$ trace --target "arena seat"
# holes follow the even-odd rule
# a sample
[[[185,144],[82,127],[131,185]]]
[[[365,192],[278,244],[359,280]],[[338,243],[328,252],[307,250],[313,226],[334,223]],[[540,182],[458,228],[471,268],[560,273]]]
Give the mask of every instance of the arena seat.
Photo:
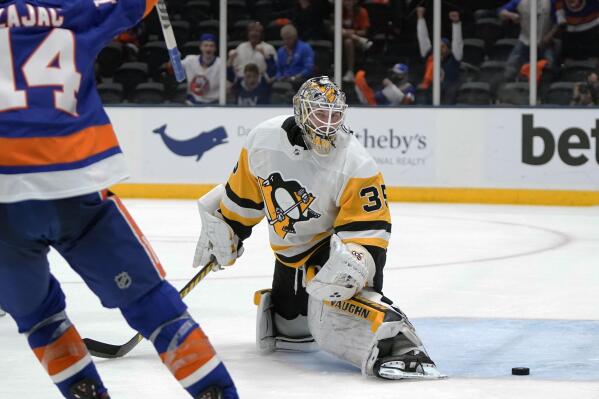
[[[586,81],[589,74],[593,72],[597,72],[597,62],[593,61],[588,61],[568,61],[562,68],[560,76],[560,81],[569,82],[581,82]]]
[[[125,98],[123,87],[120,83],[109,82],[107,83],[101,83],[97,85],[98,92],[100,96],[101,100],[104,105],[111,105],[118,104],[122,103]]]
[[[140,62],[128,62],[120,66],[115,73],[114,77],[114,81],[123,85],[125,96],[128,97],[129,95],[138,84],[146,82],[148,79],[148,65]]]
[[[179,44],[179,49],[183,58],[184,58],[189,55],[198,55],[200,52],[199,45],[200,47],[200,42],[198,41],[189,41],[180,46]]]
[[[161,66],[169,61],[169,56],[167,48],[165,43],[161,41],[157,41],[153,42],[150,42],[141,47],[138,56],[138,60],[147,64],[149,69],[149,74],[156,78],[158,73]]]
[[[499,88],[497,98],[500,104],[512,105],[516,105],[520,106],[529,104],[529,86],[528,82],[510,82],[505,84]]]
[[[272,90],[271,101],[272,104],[292,104],[292,98],[295,93],[295,91],[291,83],[282,81],[275,81],[272,86]]]
[[[483,82],[467,82],[462,84],[458,90],[456,101],[457,104],[466,105],[487,105],[491,104],[491,96],[490,87],[489,83]]]
[[[332,73],[333,55],[333,45],[331,41],[325,40],[310,40],[308,42],[314,51],[315,55],[315,66],[319,75],[329,75]]]
[[[134,103],[141,104],[161,104],[165,102],[166,98],[164,86],[162,83],[148,82],[139,84],[132,92],[129,97],[129,100]]]
[[[170,21],[176,38],[178,42],[182,42],[183,43],[190,39],[191,27],[190,22],[183,20],[176,21]]]
[[[557,82],[552,84],[543,99],[543,103],[547,104],[556,105],[570,105],[573,95],[573,90],[576,83],[572,82]]]
[[[201,21],[212,18],[211,5],[209,0],[193,0],[186,3],[184,17],[193,24],[197,24]]]
[[[234,22],[232,28],[231,26],[229,38],[231,40],[239,40],[243,41],[247,40],[247,29],[248,25],[252,22],[252,20],[246,19],[241,19],[243,20],[238,20]]]
[[[460,63],[460,78],[462,82],[469,82],[482,80],[479,78],[480,74],[480,68],[465,62]]]
[[[483,18],[476,21],[475,24],[475,28],[476,36],[484,41],[486,50],[490,50],[491,46],[498,40],[504,36],[502,25],[498,18]]]
[[[503,38],[498,40],[493,44],[489,53],[489,59],[497,61],[507,61],[508,58],[513,49],[516,45],[518,43],[518,39],[508,38]]]
[[[462,61],[475,66],[479,66],[485,59],[485,47],[483,39],[474,39],[470,38],[468,39],[464,39],[464,53]]]
[[[99,54],[97,58],[97,62],[100,69],[100,75],[104,77],[109,77],[113,76],[116,71],[121,65],[123,62],[123,57],[124,53],[122,44],[117,42],[112,42],[105,47]]]

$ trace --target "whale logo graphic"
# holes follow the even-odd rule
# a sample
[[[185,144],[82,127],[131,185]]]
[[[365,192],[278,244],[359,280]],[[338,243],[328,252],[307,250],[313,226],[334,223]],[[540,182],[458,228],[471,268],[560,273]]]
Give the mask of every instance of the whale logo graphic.
[[[177,140],[168,136],[166,132],[167,125],[166,124],[152,131],[155,133],[160,135],[164,143],[170,151],[181,156],[197,156],[196,161],[200,160],[204,153],[219,145],[227,143],[228,136],[224,127],[220,126],[209,131],[200,133],[198,136],[187,140]]]

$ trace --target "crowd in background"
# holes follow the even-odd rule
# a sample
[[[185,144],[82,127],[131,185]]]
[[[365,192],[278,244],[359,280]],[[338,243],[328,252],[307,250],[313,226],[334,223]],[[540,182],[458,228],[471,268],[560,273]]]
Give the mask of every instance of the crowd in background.
[[[100,93],[105,102],[161,103],[165,102],[205,105],[218,103],[222,61],[226,64],[227,103],[245,106],[272,104],[289,104],[296,89],[310,76],[333,75],[333,2],[326,0],[228,0],[228,52],[225,58],[218,54],[218,3],[213,0],[170,0],[168,4],[176,36],[184,55],[183,63],[187,78],[186,83],[179,85],[174,81],[156,18],[153,14],[136,28],[120,35],[98,58],[98,77]],[[529,56],[531,47],[536,48],[538,59],[536,67],[539,103],[586,106],[599,105],[599,0],[537,0],[537,44],[531,45],[530,0],[443,0],[442,4],[441,95],[443,104],[484,105],[489,104],[528,105]],[[343,87],[350,103],[384,106],[403,106],[413,104],[430,104],[432,100],[433,60],[430,30],[432,26],[432,0],[342,0]]]

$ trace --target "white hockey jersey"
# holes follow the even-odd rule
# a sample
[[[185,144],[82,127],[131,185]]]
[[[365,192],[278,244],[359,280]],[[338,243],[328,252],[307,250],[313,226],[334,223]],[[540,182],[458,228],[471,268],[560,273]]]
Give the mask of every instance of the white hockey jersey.
[[[279,116],[263,122],[251,131],[237,163],[226,185],[226,194],[220,204],[220,210],[225,220],[242,240],[250,235],[252,227],[266,217],[269,225],[270,244],[278,260],[288,266],[297,268],[302,266],[315,251],[330,240],[330,236],[336,232],[344,242],[353,242],[384,253],[388,245],[391,229],[390,213],[386,202],[383,178],[374,160],[352,134],[340,133],[332,154],[327,157],[320,157],[306,148],[300,130],[291,116]]]
[[[202,65],[201,60],[201,55],[189,55],[182,60],[182,64],[184,68],[188,84],[187,94],[189,103],[194,104],[199,104],[210,103],[218,101],[219,97],[220,58],[216,57],[212,63],[206,66]]]

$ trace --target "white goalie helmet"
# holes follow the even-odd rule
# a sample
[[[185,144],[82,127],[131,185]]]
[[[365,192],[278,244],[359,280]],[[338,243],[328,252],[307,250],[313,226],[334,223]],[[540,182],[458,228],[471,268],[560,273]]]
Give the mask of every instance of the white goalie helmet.
[[[293,99],[295,122],[301,127],[306,145],[318,155],[325,156],[329,154],[336,145],[339,130],[348,131],[344,126],[345,114],[347,107],[345,94],[326,76],[320,76],[308,80],[302,85]]]

